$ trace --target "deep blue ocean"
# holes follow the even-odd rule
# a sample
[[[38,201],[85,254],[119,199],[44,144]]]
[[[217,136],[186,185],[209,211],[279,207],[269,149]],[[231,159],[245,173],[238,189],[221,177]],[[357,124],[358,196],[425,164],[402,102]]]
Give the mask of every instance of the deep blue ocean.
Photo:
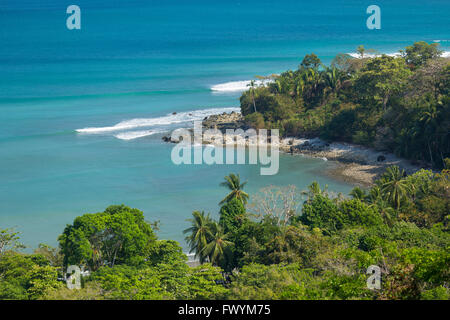
[[[174,0],[147,1],[89,0],[60,1],[56,0],[0,0],[0,228],[14,227],[21,232],[22,241],[32,249],[42,242],[54,245],[64,226],[83,213],[103,211],[110,204],[125,204],[143,210],[147,219],[160,221],[159,238],[179,240],[185,247],[182,233],[193,210],[206,210],[216,216],[219,208],[217,204],[227,193],[219,184],[227,173],[237,172],[248,182],[247,191],[252,194],[270,184],[281,186],[293,184],[304,190],[314,179],[336,191],[347,193],[353,186],[332,179],[323,173],[334,164],[322,160],[283,155],[280,160],[280,172],[274,176],[260,176],[258,165],[175,166],[169,158],[173,146],[161,142],[161,135],[177,126],[188,126],[191,121],[213,113],[236,110],[243,81],[296,68],[305,54],[314,52],[327,64],[337,53],[351,53],[361,44],[384,53],[394,53],[417,40],[439,41],[443,50],[450,50],[450,0],[371,1],[335,0],[309,1],[224,0],[220,1]],[[371,3],[381,6],[382,30],[368,30],[366,9]],[[66,7],[76,3],[81,9],[81,30],[67,30]]]

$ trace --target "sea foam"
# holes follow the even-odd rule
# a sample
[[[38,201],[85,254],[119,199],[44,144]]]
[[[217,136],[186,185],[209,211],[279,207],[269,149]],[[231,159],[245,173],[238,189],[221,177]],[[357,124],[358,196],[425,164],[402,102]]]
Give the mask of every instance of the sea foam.
[[[122,121],[112,126],[100,127],[90,127],[77,129],[76,132],[84,134],[102,134],[112,132],[125,131],[118,134],[114,136],[120,139],[128,140],[161,132],[161,128],[157,127],[165,127],[176,124],[201,120],[208,116],[225,112],[229,113],[233,111],[237,112],[241,109],[234,107],[229,108],[215,108],[168,114],[162,117],[146,118],[138,118]],[[141,131],[127,131],[135,128],[151,127],[153,130]]]
[[[131,140],[148,136],[164,132],[161,130],[144,130],[142,131],[128,131],[124,132],[114,135],[114,137],[115,137],[122,140]]]
[[[378,57],[382,55],[382,53],[371,54],[369,53],[365,53],[364,56],[366,58],[371,58]],[[400,52],[396,52],[394,53],[384,53],[385,55],[393,57],[399,57],[401,56]],[[450,51],[444,51],[441,53],[441,57],[446,58],[450,57]],[[360,55],[361,54],[352,52],[353,53],[346,53],[349,55],[354,58],[360,58]]]
[[[370,58],[379,57],[383,55],[383,54],[383,53],[369,54],[371,53],[365,53],[364,56],[366,58]],[[395,52],[397,53],[384,53],[384,54],[385,55],[393,57],[397,57],[401,56],[400,52]],[[351,52],[353,53],[346,53],[349,55],[354,58],[359,58],[361,57],[359,53],[355,53]]]
[[[242,81],[235,81],[214,85],[211,87],[211,91],[218,92],[242,92],[248,90],[251,83],[251,80],[246,80]],[[259,86],[266,85],[272,82],[273,81],[269,79],[267,80],[255,80],[255,86]]]

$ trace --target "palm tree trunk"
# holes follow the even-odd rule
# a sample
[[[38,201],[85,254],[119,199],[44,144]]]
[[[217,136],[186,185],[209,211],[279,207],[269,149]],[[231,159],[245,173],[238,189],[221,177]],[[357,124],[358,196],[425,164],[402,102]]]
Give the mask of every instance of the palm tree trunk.
[[[385,95],[387,96],[383,99],[383,110],[386,111],[387,104],[389,97],[389,95]]]
[[[429,140],[427,140],[427,143],[429,151],[431,163],[433,165],[434,163],[431,149]]]

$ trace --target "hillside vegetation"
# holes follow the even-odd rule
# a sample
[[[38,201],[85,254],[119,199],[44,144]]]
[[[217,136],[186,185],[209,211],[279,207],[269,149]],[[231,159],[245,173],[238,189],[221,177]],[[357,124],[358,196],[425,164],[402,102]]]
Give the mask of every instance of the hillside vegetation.
[[[318,299],[450,299],[450,209],[449,108],[450,68],[449,61],[439,57],[440,53],[436,46],[419,41],[404,51],[401,57],[366,57],[364,49],[359,47],[360,59],[341,54],[326,68],[314,54],[307,55],[297,70],[283,73],[267,86],[257,88],[254,84],[241,96],[241,107],[247,123],[255,127],[279,128],[284,135],[320,136],[326,139],[346,141],[392,151],[402,156],[432,164],[436,170],[421,170],[409,175],[396,166],[389,167],[370,189],[354,188],[348,196],[337,194],[313,181],[307,191],[291,187],[267,187],[257,194],[248,195],[239,175],[229,174],[219,186],[228,189],[218,207],[217,218],[203,211],[185,212],[191,226],[184,231],[186,243],[201,265],[190,267],[180,244],[172,240],[157,240],[158,224],[145,221],[143,211],[122,205],[112,205],[102,212],[82,214],[64,229],[58,239],[59,248],[41,245],[31,254],[23,253],[18,233],[11,229],[0,229],[0,299]],[[69,265],[76,265],[90,272],[82,281],[82,289],[69,289],[63,280]],[[372,291],[367,285],[367,269],[377,265],[381,270],[381,288]]]
[[[424,42],[417,42],[403,50],[398,57],[383,55],[374,57],[365,55],[365,48],[361,46],[357,49],[361,57],[355,58],[345,54],[338,55],[329,66],[325,66],[315,54],[306,55],[297,70],[287,71],[278,76],[271,76],[272,82],[265,86],[256,86],[254,81],[240,99],[242,112],[250,126],[257,128],[278,128],[284,136],[293,136],[320,137],[327,140],[349,142],[392,152],[399,156],[439,168],[444,168],[444,159],[450,156],[450,59],[441,57],[437,44],[428,44]]]

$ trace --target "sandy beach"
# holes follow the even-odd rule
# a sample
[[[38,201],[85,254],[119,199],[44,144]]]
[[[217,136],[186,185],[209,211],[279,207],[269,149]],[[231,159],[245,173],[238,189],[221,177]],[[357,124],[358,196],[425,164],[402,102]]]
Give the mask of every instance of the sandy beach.
[[[334,142],[329,144],[317,138],[311,139],[307,139],[285,138],[281,144],[285,146],[289,146],[289,150],[285,147],[284,151],[292,152],[294,154],[299,153],[303,155],[325,159],[329,161],[335,161],[337,164],[326,173],[338,179],[363,186],[371,186],[375,181],[389,166],[396,165],[405,170],[408,174],[417,171],[420,167],[412,164],[411,161],[400,158],[391,153],[378,151],[362,146],[351,144]]]

